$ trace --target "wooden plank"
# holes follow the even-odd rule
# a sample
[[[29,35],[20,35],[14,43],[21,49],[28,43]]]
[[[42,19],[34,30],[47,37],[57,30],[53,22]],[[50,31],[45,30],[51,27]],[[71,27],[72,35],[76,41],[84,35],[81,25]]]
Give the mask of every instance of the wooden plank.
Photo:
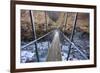
[[[62,60],[61,55],[61,49],[60,45],[59,32],[56,31],[52,42],[51,46],[48,50],[47,61],[61,61]]]

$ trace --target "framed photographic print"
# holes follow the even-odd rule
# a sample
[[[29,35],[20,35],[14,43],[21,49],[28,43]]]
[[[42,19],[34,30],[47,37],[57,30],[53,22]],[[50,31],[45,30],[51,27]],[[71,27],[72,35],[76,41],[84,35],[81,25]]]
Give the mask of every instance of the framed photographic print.
[[[40,2],[24,1],[11,1],[11,72],[21,72],[34,71],[49,70],[66,69],[79,68],[96,67],[96,6],[92,5],[83,5],[71,4],[51,3]]]

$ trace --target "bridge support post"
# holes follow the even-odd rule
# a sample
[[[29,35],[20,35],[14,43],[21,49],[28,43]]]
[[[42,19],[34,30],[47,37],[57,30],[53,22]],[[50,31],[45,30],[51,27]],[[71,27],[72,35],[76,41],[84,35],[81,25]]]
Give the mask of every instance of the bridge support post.
[[[36,40],[36,36],[35,27],[34,21],[33,12],[32,10],[29,10],[30,18],[32,26],[33,35],[33,39]],[[38,63],[39,61],[39,56],[37,46],[37,42],[33,43],[35,44],[35,50]]]
[[[78,13],[76,13],[75,16],[73,26],[72,32],[70,38],[71,43],[73,40],[73,38],[75,31],[76,25]],[[69,57],[71,50],[71,44],[69,46],[68,57],[67,55],[67,59],[68,61]]]

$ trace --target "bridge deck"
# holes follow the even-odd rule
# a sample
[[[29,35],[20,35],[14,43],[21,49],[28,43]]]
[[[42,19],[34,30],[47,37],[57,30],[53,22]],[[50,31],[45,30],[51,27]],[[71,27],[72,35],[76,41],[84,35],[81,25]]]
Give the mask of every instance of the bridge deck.
[[[62,60],[61,53],[60,41],[59,36],[59,32],[55,32],[55,33],[51,46],[48,50],[47,61],[61,61]]]

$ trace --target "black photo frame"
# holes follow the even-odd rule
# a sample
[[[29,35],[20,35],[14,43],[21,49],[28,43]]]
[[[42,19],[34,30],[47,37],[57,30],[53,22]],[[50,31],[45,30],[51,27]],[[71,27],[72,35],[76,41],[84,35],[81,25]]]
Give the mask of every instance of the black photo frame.
[[[11,67],[11,71],[12,73],[15,72],[22,72],[33,71],[37,71],[52,70],[67,69],[81,68],[85,68],[96,67],[96,6],[92,5],[84,5],[74,4],[70,4],[54,3],[41,2],[27,1],[11,1],[11,39],[10,37],[11,41],[11,65],[10,69]],[[16,41],[17,36],[16,38],[17,35],[16,32],[17,34],[16,29],[19,27],[16,27],[17,23],[17,17],[16,19],[17,15],[15,15],[20,13],[17,13],[17,8],[21,9],[20,6],[20,5],[24,6],[25,4],[26,8],[27,6],[38,6],[36,7],[40,6],[41,7],[40,10],[43,6],[45,10],[46,7],[51,7],[51,11],[53,7],[55,8],[57,7],[59,11],[59,7],[60,8],[63,10],[65,8],[70,8],[68,9],[73,8],[80,9],[84,9],[92,11],[91,13],[90,11],[90,15],[92,18],[90,21],[90,25],[91,23],[90,27],[93,23],[93,29],[92,27],[93,34],[90,33],[89,35],[93,36],[92,40],[93,44],[90,46],[94,49],[90,49],[92,50],[92,54],[93,58],[92,59],[92,63],[81,64],[77,65],[78,64],[72,65],[67,65],[69,66],[65,65],[51,65],[50,64],[53,64],[51,63],[49,64],[50,66],[45,66],[41,67],[43,66],[33,67],[35,68],[29,67],[23,68],[22,66],[21,68],[19,67],[18,69],[17,65],[16,60],[17,62],[16,57],[18,56],[16,56],[18,52],[15,50],[17,49],[16,46],[18,45],[16,45],[18,38]],[[47,61],[46,65],[48,63]],[[65,62],[64,62],[65,64],[67,63]],[[28,9],[30,7],[27,8]],[[28,64],[27,66],[29,66]],[[22,8],[23,10],[23,7]]]

